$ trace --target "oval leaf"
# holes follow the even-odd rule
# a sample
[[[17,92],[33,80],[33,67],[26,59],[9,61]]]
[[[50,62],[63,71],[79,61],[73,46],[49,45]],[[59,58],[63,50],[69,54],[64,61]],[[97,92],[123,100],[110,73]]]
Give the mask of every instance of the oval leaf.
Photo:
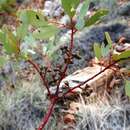
[[[111,50],[112,48],[112,43],[113,43],[110,36],[108,32],[105,32],[105,36],[108,44],[110,48]]]
[[[110,50],[109,47],[109,45],[105,46],[104,42],[103,44],[102,42],[101,48],[102,56],[104,57],[108,55]]]
[[[118,58],[121,59],[130,57],[130,50],[125,50],[127,51],[122,52],[119,56]]]
[[[80,2],[80,0],[61,0],[62,6],[64,9],[64,10],[71,18],[75,15],[76,9]]]
[[[117,60],[130,58],[130,50],[127,50],[125,51],[118,55],[119,54],[115,54],[112,56],[113,60],[117,61]]]
[[[102,56],[101,51],[101,48],[99,44],[98,43],[94,43],[94,51],[95,55],[99,60]]]
[[[84,27],[85,23],[85,22],[84,18],[87,12],[89,7],[89,3],[90,1],[89,0],[85,0],[83,3],[82,7],[81,7],[80,11],[77,21],[75,28],[76,26],[76,29],[80,30]]]
[[[102,17],[108,14],[108,10],[104,9],[101,9],[99,10],[92,16],[86,21],[86,25],[84,26],[90,26],[100,21]]]
[[[26,24],[22,24],[17,28],[16,32],[18,41],[19,40],[23,40],[27,34],[28,29],[28,25]]]
[[[18,15],[20,19],[21,22],[22,20],[22,23],[27,25],[30,24],[35,27],[41,27],[47,25],[47,21],[46,23],[44,16],[39,12],[38,12],[31,10],[21,10],[23,11],[20,11],[19,10]]]
[[[81,7],[79,16],[80,18],[84,18],[88,10],[89,6],[90,0],[85,0],[83,3],[82,7]]]
[[[57,33],[58,33],[58,28],[52,25],[48,25],[50,26],[43,27],[38,29],[38,30],[33,32],[33,34],[34,38],[42,40],[46,40],[53,36]]]
[[[75,26],[76,28],[76,29],[80,30],[83,29],[83,28],[85,24],[85,20],[82,18],[80,19],[79,17]]]
[[[10,54],[15,53],[17,55],[19,52],[19,46],[16,38],[12,32],[6,27],[4,27],[5,36],[5,40],[3,44],[4,48],[6,51],[6,52]]]

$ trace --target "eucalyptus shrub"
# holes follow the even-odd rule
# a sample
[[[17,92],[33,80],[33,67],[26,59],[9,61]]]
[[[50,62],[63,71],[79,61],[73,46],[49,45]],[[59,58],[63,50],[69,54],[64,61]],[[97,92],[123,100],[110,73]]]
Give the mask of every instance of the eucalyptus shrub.
[[[55,105],[58,101],[60,99],[64,97],[69,93],[72,93],[74,89],[79,88],[90,80],[94,78],[101,73],[108,69],[116,63],[122,60],[128,59],[130,55],[130,51],[126,51],[122,53],[119,55],[112,55],[113,60],[112,64],[109,65],[103,70],[99,73],[87,80],[78,85],[73,88],[68,87],[68,88],[65,92],[61,93],[60,94],[59,87],[61,82],[63,78],[65,78],[67,74],[68,65],[72,63],[73,59],[74,37],[75,33],[79,31],[82,31],[84,28],[89,27],[101,21],[102,17],[108,14],[108,10],[106,9],[99,9],[91,16],[86,16],[89,6],[89,0],[84,0],[78,14],[76,11],[78,7],[81,2],[80,0],[61,0],[61,3],[65,13],[69,17],[70,21],[67,25],[65,25],[54,20],[52,21],[46,18],[43,14],[41,10],[26,9],[18,10],[15,15],[17,18],[17,26],[15,29],[8,25],[3,25],[1,29],[0,30],[0,42],[2,43],[3,49],[3,54],[0,58],[0,65],[1,67],[5,65],[8,61],[13,61],[15,65],[18,61],[23,61],[27,62],[33,66],[39,75],[48,94],[48,99],[50,99],[51,103],[49,107],[47,112],[38,128],[38,130],[42,130],[44,128],[48,121],[53,111]],[[64,64],[60,65],[56,65],[58,67],[53,70],[52,69],[51,64],[52,63],[48,64],[49,61],[48,56],[50,51],[56,49],[54,49],[56,46],[52,44],[52,41],[55,40],[56,35],[57,35],[61,28],[70,30],[70,44],[66,47],[64,48],[65,50]],[[24,42],[28,39],[29,36],[32,41],[39,42],[44,41],[48,41],[48,44],[43,44],[42,47],[44,51],[43,56],[44,54],[44,61],[48,62],[44,65],[40,65],[36,63],[33,60],[33,55],[36,55],[37,52],[35,51],[37,47],[34,50],[33,47],[30,49],[24,49],[23,46]],[[55,93],[52,94],[48,81],[49,80],[45,77],[53,71],[54,72],[51,76],[52,76],[53,80],[56,84],[56,89]],[[106,49],[106,47],[102,47],[95,43],[94,48],[97,58],[101,58],[102,57],[101,48]],[[106,37],[108,41],[108,44],[107,49],[112,49],[112,42],[110,38],[108,33],[106,33]],[[58,78],[55,76],[58,75]],[[43,68],[40,67],[42,66]]]

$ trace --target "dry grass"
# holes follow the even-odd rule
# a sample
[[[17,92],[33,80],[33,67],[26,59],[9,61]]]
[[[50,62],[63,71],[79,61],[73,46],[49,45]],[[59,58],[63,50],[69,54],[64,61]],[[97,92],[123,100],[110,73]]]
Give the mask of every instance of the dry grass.
[[[76,128],[76,130],[129,130],[130,128],[130,124],[129,126],[130,120],[130,104],[128,103],[123,103],[120,98],[121,97],[111,97],[111,99],[110,101],[106,100],[103,100],[99,98],[97,98],[97,101],[93,103],[85,104],[85,102],[82,97],[80,97],[80,100],[81,106],[79,107],[79,111],[78,115],[80,118],[79,117],[79,122]]]

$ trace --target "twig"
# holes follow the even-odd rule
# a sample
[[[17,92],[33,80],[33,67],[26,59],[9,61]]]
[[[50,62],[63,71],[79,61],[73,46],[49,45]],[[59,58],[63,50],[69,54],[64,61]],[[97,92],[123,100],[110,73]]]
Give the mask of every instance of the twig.
[[[117,63],[121,61],[129,59],[130,57],[126,57],[128,58],[122,58],[112,63],[98,73],[86,80],[80,84],[70,89],[65,93],[61,96],[64,97],[69,93],[76,89],[81,87],[81,86],[85,84],[91,80],[95,78],[106,70],[108,69]]]
[[[40,76],[40,77],[44,84],[48,92],[50,99],[51,97],[51,93],[49,89],[49,87],[44,75],[42,73],[42,71],[41,71],[39,66],[31,60],[28,60],[29,63],[33,66]]]
[[[43,119],[42,123],[41,124],[38,129],[38,130],[42,130],[45,126],[47,123],[49,119],[52,114],[54,107],[57,101],[57,100],[56,96],[55,98],[53,98],[51,103],[48,109],[48,111]]]
[[[71,37],[70,48],[69,47],[70,51],[69,49],[70,53],[72,53],[72,50],[74,46],[74,28],[72,26],[71,33]]]
[[[64,68],[60,79],[57,85],[57,89],[55,95],[58,95],[59,89],[60,84],[63,78],[65,77],[69,63],[71,59],[70,57],[72,56],[72,50],[74,46],[74,35],[75,31],[74,33],[74,27],[71,28],[71,31],[70,40],[71,38],[70,43],[69,54],[68,59],[69,57],[69,61],[66,63]],[[72,21],[71,20],[71,22],[72,22]]]
[[[60,23],[56,21],[50,21],[48,22],[56,25],[60,27],[61,28],[68,28],[69,30],[70,26]]]

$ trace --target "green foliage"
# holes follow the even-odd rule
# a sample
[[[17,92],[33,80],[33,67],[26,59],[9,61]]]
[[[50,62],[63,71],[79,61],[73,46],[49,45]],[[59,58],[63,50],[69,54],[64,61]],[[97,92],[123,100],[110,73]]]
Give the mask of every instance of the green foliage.
[[[121,54],[117,55],[119,54],[114,54],[113,56],[113,60],[117,60],[129,58],[130,56],[130,50],[125,50],[127,51],[123,51]]]
[[[0,30],[0,42],[3,44],[4,48],[9,55],[8,56],[12,55],[13,54],[19,58],[21,60],[28,60],[29,57],[31,57],[28,53],[20,50],[20,45],[27,44],[28,44],[28,42],[32,49],[33,47],[33,42],[35,42],[35,40],[48,40],[48,44],[46,44],[42,46],[44,50],[45,54],[44,55],[52,56],[58,45],[54,44],[55,36],[58,32],[59,31],[58,27],[52,24],[50,24],[42,14],[42,13],[37,11],[31,10],[22,10],[17,12],[18,21],[20,21],[18,26],[14,32],[12,32],[10,28],[6,26],[2,26],[4,27]],[[80,11],[79,16],[77,16],[77,22],[75,26],[72,30],[74,29],[75,32],[77,31],[76,29],[80,30],[84,27],[88,27],[100,21],[101,21],[102,17],[108,14],[108,10],[104,9],[101,9],[97,11],[94,15],[86,20],[85,19],[86,14],[88,10],[89,4],[89,0],[84,0],[83,4]],[[97,58],[99,59],[103,57],[107,56],[112,48],[112,41],[108,32],[104,32],[108,43],[106,47],[103,43],[101,45],[97,43],[94,44],[94,51]],[[76,14],[76,10],[80,2],[80,0],[61,0],[65,13],[67,13],[71,19],[72,20],[73,20],[73,16],[77,15]],[[124,58],[128,58],[130,55],[130,49],[129,51],[125,51],[123,52],[119,55],[113,55],[113,59],[118,60]],[[11,95],[11,100],[16,101],[16,99],[20,100],[27,95],[25,91],[23,91],[21,95],[18,90],[18,96],[20,97],[12,97]],[[4,56],[0,56],[0,67],[6,64],[8,57],[7,60]],[[128,81],[126,81],[126,87],[125,87],[127,95],[130,96],[130,86]],[[36,94],[33,96],[36,96],[40,92],[43,92],[41,90],[38,92],[36,88],[38,87],[34,87],[33,93]],[[3,5],[2,1],[6,1],[7,2],[9,0],[1,0],[0,6],[4,9],[3,7],[6,7],[5,10],[8,6]],[[75,21],[71,21],[70,26],[66,29],[70,29],[71,28],[69,27],[74,27],[74,23]],[[73,32],[71,37],[72,38],[73,38]],[[40,96],[44,94],[42,93],[41,93]],[[26,49],[28,49],[26,45]],[[28,89],[27,93],[29,93]],[[4,110],[2,107],[2,111]],[[25,94],[25,96],[23,95],[22,94]],[[72,40],[73,43],[73,39],[70,40]],[[47,62],[50,60],[46,59],[48,60]],[[40,68],[37,69],[40,70]],[[66,74],[66,73],[67,72],[63,73]],[[26,88],[22,89],[25,90],[25,89]],[[8,4],[10,3],[9,1]],[[41,71],[40,74],[41,76]],[[5,107],[7,106],[6,104]]]
[[[16,9],[12,6],[16,4],[16,0],[0,0],[0,12],[12,12],[16,11]]]
[[[4,32],[1,30],[0,31],[0,42],[4,42],[5,36]]]
[[[18,13],[19,18],[22,23],[21,24],[17,29],[17,37],[20,39],[24,39],[24,38],[27,34],[28,33],[28,29],[29,25],[33,26],[36,30],[33,33],[34,38],[42,40],[48,39],[53,36],[58,32],[58,28],[55,26],[48,23],[45,19],[43,15],[39,12],[38,12],[31,10],[23,10]]]
[[[105,32],[106,39],[107,39],[108,44],[106,47],[103,43],[101,46],[97,43],[94,44],[94,48],[95,56],[99,59],[106,56],[109,56],[110,53],[108,52],[112,51],[115,52],[111,49],[113,49],[112,46],[112,41],[108,32]],[[127,59],[130,58],[130,50],[126,50],[124,51],[119,54],[112,54],[112,59],[115,61],[120,61],[120,63],[125,60],[129,60]],[[125,81],[125,89],[126,95],[130,97],[130,81],[126,80]],[[127,71],[129,71],[129,68],[126,67]]]
[[[89,0],[85,0],[83,3],[82,7],[81,7],[79,16],[80,18],[84,18],[88,10],[90,1]]]
[[[19,53],[19,47],[18,42],[16,36],[11,32],[13,31],[9,30],[10,29],[6,26],[3,27],[3,32],[1,32],[1,36],[0,37],[1,39],[0,40],[3,44],[4,48],[8,54],[13,54],[18,55]]]
[[[34,44],[29,40],[26,39],[30,39],[30,35],[31,35],[31,39],[36,40],[48,40],[48,45],[44,45],[44,50],[45,48],[47,49],[47,53],[46,54],[52,55],[52,53],[56,50],[57,46],[59,47],[59,45],[55,44],[57,45],[54,45],[52,40],[58,32],[60,30],[54,25],[49,23],[40,11],[36,11],[29,9],[22,9],[24,10],[19,10],[17,13],[17,17],[18,21],[20,21],[14,33],[6,26],[5,25],[1,31],[0,29],[0,42],[3,43],[4,48],[8,54],[14,54],[18,57],[19,56],[20,58],[23,57],[23,59],[26,59],[28,54],[28,48],[23,50],[20,50],[20,46],[24,44],[28,44],[27,42],[31,42],[29,43],[29,47],[30,45],[32,50],[33,47],[30,44]],[[71,19],[73,19],[73,15],[77,17],[77,22],[75,27],[79,30],[83,29],[84,26],[88,26],[92,25],[98,21],[101,20],[102,16],[106,15],[108,12],[107,10],[103,9],[99,10],[91,17],[86,21],[85,18],[86,14],[88,10],[90,0],[85,0],[80,10],[80,12],[78,16],[76,16],[76,10],[79,4],[80,4],[80,0],[61,0],[62,5],[66,14],[68,14]],[[99,51],[96,54],[99,59],[103,53],[100,52],[102,48],[99,46],[95,45],[94,49]],[[7,4],[14,4],[15,0],[2,0],[0,4],[1,5]],[[26,50],[27,52],[24,51]]]
[[[0,0],[0,5],[5,4],[9,3],[7,4],[13,4],[17,1],[15,0]]]
[[[99,59],[102,57],[101,47],[100,44],[96,43],[95,42],[94,47],[95,56]]]
[[[110,36],[108,32],[105,32],[105,36],[110,49],[112,49],[112,41]]]
[[[76,13],[76,9],[78,6],[80,2],[80,0],[61,0],[62,4],[62,8],[63,7],[65,12],[72,18],[75,14]]]
[[[0,56],[0,67],[2,67],[7,63],[8,59],[6,57],[2,56]]]
[[[37,40],[48,40],[52,37],[53,37],[57,34],[59,30],[56,26],[49,23],[47,21],[40,11],[28,10],[24,9],[17,12],[17,16],[20,22],[17,28],[16,29],[16,35],[7,27],[5,26],[0,33],[0,41],[3,43],[4,47],[4,48],[8,54],[14,54],[18,56],[20,52],[20,43],[25,40],[26,36],[30,33],[32,33],[33,38],[34,38]],[[80,0],[62,0],[62,5],[64,9],[64,10],[70,17],[71,18],[75,15],[76,11],[77,8],[80,2]],[[85,25],[85,20],[84,18],[88,9],[89,5],[89,0],[85,0],[81,8],[80,13],[78,17],[78,21],[76,25],[76,26],[79,30],[83,28]],[[104,16],[106,13],[103,9],[102,11],[98,11],[97,15],[93,16],[92,20],[91,22],[91,17],[89,24],[91,24],[91,25],[97,21],[97,19],[99,20],[102,15]],[[7,3],[10,4],[11,4],[15,2],[14,0],[11,1]],[[55,49],[48,47],[52,50],[56,50]],[[4,2],[6,2],[8,1],[4,0]],[[1,0],[1,4],[3,4],[2,2]],[[94,21],[95,19],[96,21]],[[50,52],[49,50],[48,52]]]
[[[89,0],[85,0],[83,3],[82,7],[81,7],[79,15],[77,20],[76,27],[78,30],[84,29],[83,28],[84,26],[88,27],[95,24],[96,23],[101,21],[102,17],[108,14],[110,12],[106,9],[100,9],[92,16],[86,20],[85,19],[86,14],[88,10],[90,0],[89,2]]]
[[[130,81],[126,80],[125,81],[125,89],[126,95],[130,97]]]
[[[53,36],[58,32],[58,28],[56,26],[50,25],[46,25],[48,26],[43,26],[45,27],[38,28],[38,30],[33,33],[34,38],[42,40],[48,39]]]
[[[110,51],[109,45],[104,46],[106,45],[103,43],[102,42],[101,49],[103,58],[104,57],[108,55]]]
[[[85,0],[83,3],[82,7],[81,7],[79,15],[77,19],[76,27],[79,31],[80,30],[84,27],[85,23],[85,19],[84,18],[88,10],[90,0],[89,2],[89,0]]]
[[[108,55],[110,51],[110,48],[108,44],[106,47],[104,43],[101,44],[101,45],[97,43],[94,43],[94,50],[95,56],[99,59],[102,57],[104,57]]]
[[[17,14],[20,20],[23,24],[25,24],[29,25],[29,24],[35,27],[40,27],[44,26],[48,24],[45,20],[44,16],[39,12],[31,10],[22,10],[17,13]]]
[[[23,40],[27,34],[28,32],[28,24],[20,24],[19,28],[18,26],[16,30],[17,38],[19,40]]]
[[[88,19],[87,20],[85,26],[87,27],[92,25],[100,21],[101,20],[103,16],[107,15],[109,11],[106,9],[99,9],[93,16]]]
[[[101,44],[101,47],[100,45],[96,43],[94,45],[94,49],[95,55],[99,60],[102,56],[103,57],[107,56],[112,48],[112,41],[110,36],[108,32],[105,32],[105,36],[107,41],[107,43],[106,47],[104,43]]]
[[[95,56],[99,59],[102,57],[108,56],[109,52],[112,51],[113,51],[112,45],[112,41],[108,32],[105,32],[105,34],[107,41],[108,44],[105,46],[102,42],[101,47],[99,44],[95,43],[94,46],[94,50]],[[127,51],[124,51],[119,54],[112,54],[112,59],[115,61],[117,61],[121,59],[126,59],[130,57],[130,50],[125,50]]]

